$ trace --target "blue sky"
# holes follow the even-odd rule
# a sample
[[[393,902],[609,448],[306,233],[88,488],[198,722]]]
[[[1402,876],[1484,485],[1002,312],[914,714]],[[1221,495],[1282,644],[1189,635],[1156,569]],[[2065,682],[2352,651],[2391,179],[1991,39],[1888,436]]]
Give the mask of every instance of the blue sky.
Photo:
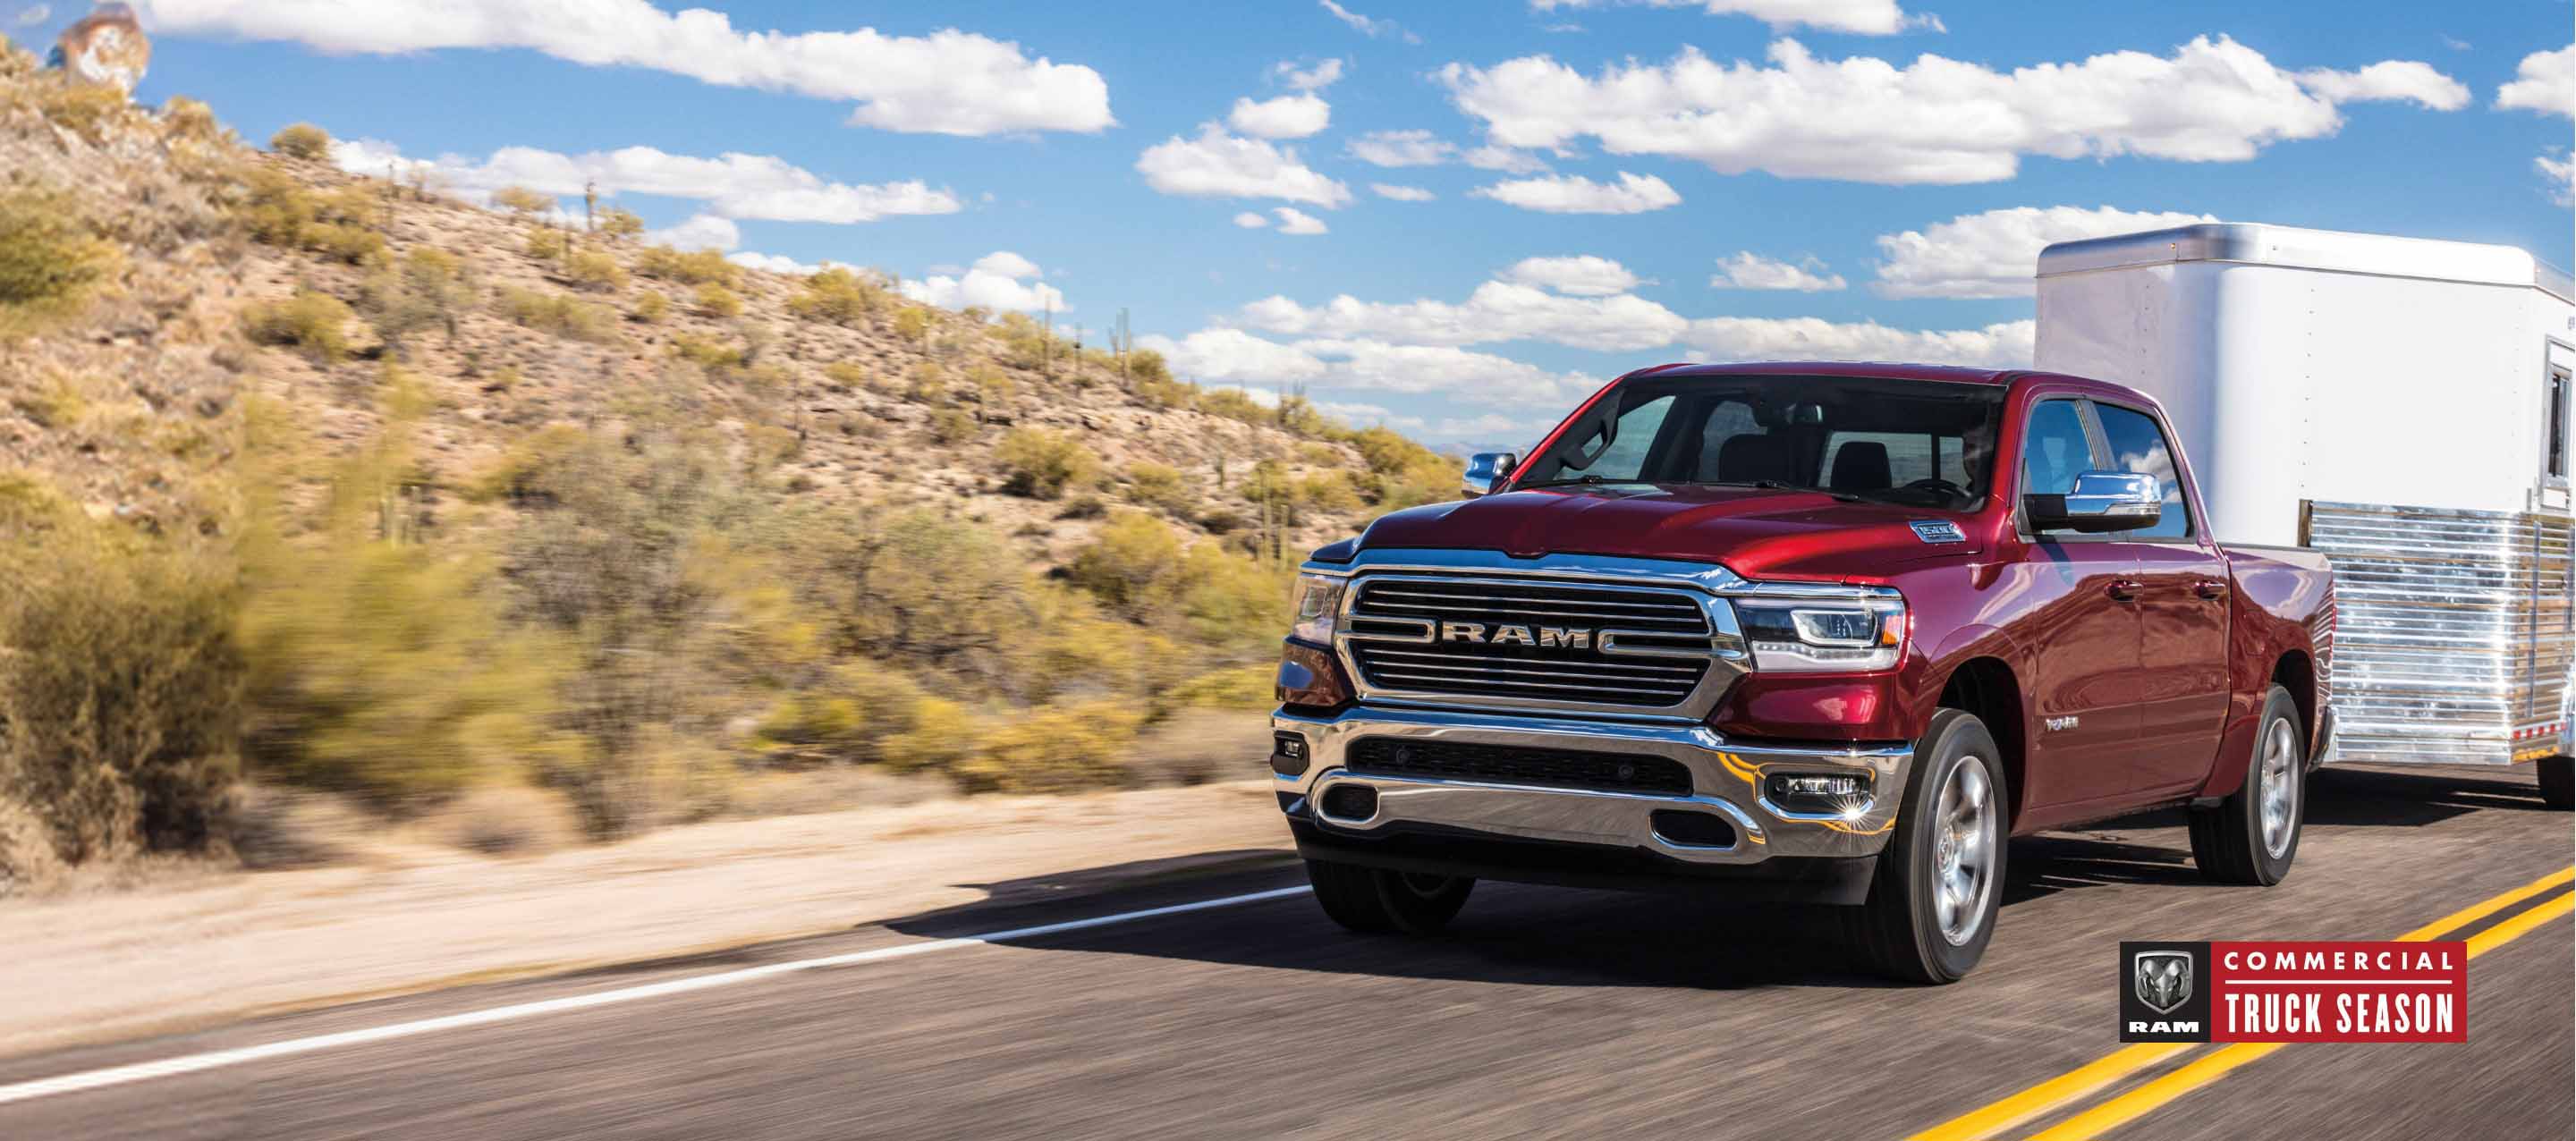
[[[883,267],[928,300],[1016,305],[1052,294],[1095,339],[1120,309],[1189,376],[1264,389],[1295,383],[1346,415],[1456,444],[1518,444],[1599,380],[1648,362],[1756,356],[1900,357],[2006,364],[2027,358],[2027,260],[2040,240],[2148,227],[2193,215],[2516,244],[2562,266],[2570,259],[2571,7],[2563,0],[2494,0],[2460,5],[1940,3],[1936,0],[1481,0],[1076,5],[727,3],[711,14],[635,0],[144,0],[158,53],[141,97],[202,97],[251,139],[307,119],[350,141],[351,166],[430,162],[458,192],[599,176],[651,224],[755,258]],[[87,7],[0,2],[0,26],[24,42],[46,39]]]

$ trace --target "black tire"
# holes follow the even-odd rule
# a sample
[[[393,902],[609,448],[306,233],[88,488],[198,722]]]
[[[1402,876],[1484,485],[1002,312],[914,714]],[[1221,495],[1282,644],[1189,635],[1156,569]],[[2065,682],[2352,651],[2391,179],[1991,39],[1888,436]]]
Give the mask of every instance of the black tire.
[[[1973,969],[1989,944],[1998,920],[2008,846],[2010,793],[1992,735],[1976,716],[1956,709],[1938,710],[1920,742],[1890,837],[1877,862],[1866,903],[1845,910],[1846,935],[1870,969],[1900,981],[1937,985],[1958,981]],[[1938,817],[1944,787],[1961,766],[1975,766],[1992,810],[1975,841],[1987,865],[1972,911],[1974,924],[1957,923],[1965,937],[1955,939],[1944,931],[1936,898],[1946,827]]]
[[[2535,779],[2542,799],[2547,809],[2560,812],[2576,810],[2576,759],[2565,755],[2541,758],[2535,764]]]
[[[2300,841],[2307,801],[2307,736],[2296,704],[2285,689],[2275,684],[2267,694],[2242,786],[2215,808],[2190,810],[2187,814],[2193,857],[2204,878],[2220,883],[2267,886],[2281,882],[2289,874]],[[2265,842],[2265,799],[2272,786],[2265,761],[2276,727],[2285,727],[2291,751],[2287,774],[2291,784],[2285,844],[2276,852]]]
[[[1470,877],[1422,875],[1310,859],[1306,864],[1314,895],[1328,916],[1340,925],[1355,932],[1427,935],[1440,932],[1463,907],[1476,881]]]

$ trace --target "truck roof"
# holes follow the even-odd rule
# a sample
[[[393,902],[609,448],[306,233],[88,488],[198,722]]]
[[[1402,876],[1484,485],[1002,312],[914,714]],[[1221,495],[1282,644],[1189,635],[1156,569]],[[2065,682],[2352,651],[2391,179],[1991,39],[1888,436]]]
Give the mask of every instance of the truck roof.
[[[1633,372],[1621,379],[1708,377],[1747,375],[1785,375],[1916,380],[2001,386],[2030,371],[2022,369],[1989,369],[1894,362],[1814,361],[1774,361],[1717,364],[1681,363],[1654,366]]]

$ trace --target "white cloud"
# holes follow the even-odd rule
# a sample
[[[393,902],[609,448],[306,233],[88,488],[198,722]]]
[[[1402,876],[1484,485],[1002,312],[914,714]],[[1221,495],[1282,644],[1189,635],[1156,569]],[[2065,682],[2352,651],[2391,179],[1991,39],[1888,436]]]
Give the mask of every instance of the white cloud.
[[[1999,323],[1972,330],[1904,330],[1881,325],[1876,322],[1832,322],[1817,318],[1752,318],[1722,317],[1694,320],[1684,341],[1718,360],[1852,360],[1897,361],[1989,367],[2027,367],[2032,359],[2036,322],[2028,320]]]
[[[2534,158],[2535,169],[2547,180],[2553,202],[2561,206],[2576,205],[2576,160],[2562,152],[2555,156],[2545,154]]]
[[[1239,312],[1240,323],[1275,334],[1342,339],[1374,339],[1409,345],[1453,346],[1532,339],[1604,351],[1635,351],[1671,344],[1689,323],[1660,304],[1634,295],[1572,296],[1529,284],[1490,280],[1478,286],[1462,304],[1425,299],[1399,303],[1366,302],[1345,293],[1312,308],[1278,294],[1246,305]]]
[[[1437,74],[1460,110],[1483,121],[1492,144],[1522,148],[1563,148],[1588,135],[1613,155],[1649,154],[1694,160],[1726,173],[1761,170],[1786,177],[1819,177],[1892,184],[1980,182],[2011,178],[2025,153],[2067,159],[2124,155],[2191,161],[2241,161],[2273,142],[2329,136],[2342,126],[2337,102],[2351,98],[2433,98],[2430,68],[2293,74],[2223,35],[2197,38],[2164,57],[2126,50],[2004,72],[1926,53],[1904,67],[1864,55],[1828,61],[1786,38],[1770,45],[1767,63],[1719,63],[1690,48],[1663,64],[1617,63],[1590,77],[1541,54],[1482,68],[1453,62]]]
[[[1359,402],[1315,401],[1314,408],[1325,415],[1357,427],[1385,427],[1405,432],[1420,433],[1430,426],[1423,417],[1399,413],[1378,404]]]
[[[1916,27],[1939,29],[1938,17],[1908,17],[1894,0],[1530,0],[1533,11],[1549,11],[1560,8],[1593,8],[1611,2],[1669,7],[1700,6],[1708,15],[1734,15],[1754,17],[1776,28],[1801,24],[1835,32],[1886,35]]]
[[[1194,140],[1175,136],[1143,152],[1135,166],[1160,193],[1190,196],[1277,198],[1331,209],[1347,203],[1351,196],[1346,186],[1303,165],[1293,149],[1277,147],[1266,141],[1228,135],[1215,123],[1208,123]]]
[[[1278,207],[1273,210],[1279,219],[1278,232],[1284,235],[1302,236],[1321,235],[1329,231],[1321,220],[1290,207]]]
[[[1432,191],[1418,187],[1380,183],[1370,183],[1370,189],[1379,196],[1392,200],[1407,202],[1425,202],[1434,200],[1436,196]]]
[[[1436,138],[1429,130],[1413,129],[1370,132],[1348,142],[1346,148],[1350,156],[1381,167],[1400,168],[1438,165],[1449,160],[1457,150],[1454,145]]]
[[[52,11],[49,5],[39,4],[21,11],[16,18],[16,23],[22,27],[31,27],[44,23],[52,17]]]
[[[1137,338],[1137,345],[1161,353],[1176,375],[1206,383],[1291,383],[1319,379],[1327,369],[1321,360],[1306,352],[1234,329],[1210,328],[1190,334],[1178,341],[1156,334]]]
[[[1236,213],[1232,220],[1236,226],[1244,228],[1263,228],[1269,226],[1269,220],[1259,213],[1250,211]]]
[[[950,309],[979,306],[996,311],[1034,311],[1050,308],[1061,313],[1071,308],[1058,290],[1035,279],[1042,276],[1039,266],[1011,251],[996,251],[978,260],[960,276],[932,275],[921,281],[902,280],[898,291],[914,301]]]
[[[847,268],[840,263],[828,260],[818,264],[807,264],[787,256],[746,251],[729,254],[726,260],[742,267],[800,277],[810,276],[828,268]]]
[[[1272,68],[1273,77],[1293,91],[1321,91],[1341,80],[1345,62],[1339,58],[1327,58],[1309,69],[1299,69],[1293,61],[1282,61]]]
[[[1744,251],[1727,258],[1718,258],[1719,271],[1709,280],[1712,287],[1741,289],[1808,292],[1840,290],[1848,285],[1842,276],[1828,272],[1822,262],[1811,257],[1795,264]]]
[[[401,54],[440,49],[528,49],[582,65],[638,67],[669,72],[711,84],[857,102],[850,123],[897,131],[971,135],[1033,130],[1095,132],[1114,125],[1104,79],[1090,67],[1029,57],[1019,45],[951,28],[916,37],[867,30],[798,33],[736,30],[724,13],[699,7],[670,13],[645,0],[368,0],[138,0],[145,24],[153,33],[293,41],[330,53]]]
[[[1350,10],[1334,0],[1319,0],[1320,6],[1341,22],[1368,37],[1395,36],[1409,43],[1420,43],[1419,38],[1393,21],[1384,19],[1374,19]]]
[[[394,146],[374,139],[334,142],[334,161],[353,173],[380,175],[391,165],[406,172],[425,166],[440,182],[479,200],[502,187],[515,185],[558,196],[578,196],[592,182],[603,196],[634,193],[705,201],[713,214],[732,219],[850,223],[871,222],[887,216],[957,213],[963,207],[953,193],[915,181],[876,185],[834,183],[776,157],[729,153],[713,159],[669,154],[648,146],[572,155],[526,147],[505,147],[481,162],[453,154],[426,161],[405,160]]]
[[[1321,132],[1329,125],[1330,105],[1323,99],[1310,93],[1300,93],[1257,102],[1249,98],[1239,98],[1233,106],[1227,122],[1236,130],[1251,135],[1272,139],[1304,138]]]
[[[2313,69],[2297,74],[2301,86],[2332,102],[2377,101],[2411,101],[2435,111],[2455,111],[2467,106],[2472,96],[2467,86],[2439,72],[2423,61],[2381,61],[2355,71]]]
[[[1616,261],[1593,255],[1533,257],[1518,262],[1499,275],[1499,281],[1539,287],[1574,296],[1600,296],[1626,293],[1643,283],[1641,278]]]
[[[1485,145],[1463,151],[1460,157],[1468,166],[1480,169],[1515,174],[1530,174],[1549,169],[1547,163],[1534,155],[1504,147]]]
[[[1915,231],[1880,236],[1876,242],[1887,259],[1878,266],[1874,290],[1884,296],[1989,298],[2033,295],[2037,255],[2048,244],[2216,221],[2211,215],[2170,212],[2133,212],[2106,206],[2089,209],[2062,205],[2050,208],[2018,207],[1965,215]]]
[[[1621,214],[1645,212],[1678,204],[1682,198],[1658,176],[1642,176],[1622,171],[1616,184],[1598,183],[1578,175],[1559,175],[1504,182],[1475,189],[1469,193],[1529,210],[1556,213]]]
[[[665,245],[687,252],[710,248],[727,251],[738,249],[741,241],[740,228],[731,220],[710,214],[698,214],[673,227],[648,231],[640,239],[647,245]]]
[[[2516,79],[2501,86],[2497,92],[2496,107],[2503,109],[2521,109],[2576,118],[2576,44],[2552,51],[2532,52],[2520,62]]]

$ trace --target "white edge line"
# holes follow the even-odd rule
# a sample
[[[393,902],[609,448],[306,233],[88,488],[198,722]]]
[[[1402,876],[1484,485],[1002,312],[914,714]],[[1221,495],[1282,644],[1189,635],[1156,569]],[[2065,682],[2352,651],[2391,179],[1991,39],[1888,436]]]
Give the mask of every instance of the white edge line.
[[[802,971],[914,956],[961,948],[1069,932],[1173,915],[1267,901],[1307,893],[1310,887],[1297,886],[1049,924],[928,941],[773,964],[360,1029],[106,1068],[0,1086],[1,1104],[181,1075],[282,1057],[724,987]]]

